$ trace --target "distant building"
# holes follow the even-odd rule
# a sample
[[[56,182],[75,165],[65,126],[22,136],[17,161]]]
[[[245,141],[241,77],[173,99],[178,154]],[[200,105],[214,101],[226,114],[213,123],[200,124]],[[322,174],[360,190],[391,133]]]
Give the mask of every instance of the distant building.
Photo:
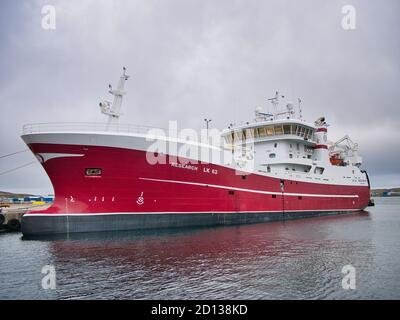
[[[43,202],[50,203],[54,201],[54,196],[28,196],[30,197],[25,197],[23,201],[28,203],[37,202]]]
[[[49,203],[54,201],[54,196],[46,196],[48,197],[43,197],[43,201],[47,203]]]

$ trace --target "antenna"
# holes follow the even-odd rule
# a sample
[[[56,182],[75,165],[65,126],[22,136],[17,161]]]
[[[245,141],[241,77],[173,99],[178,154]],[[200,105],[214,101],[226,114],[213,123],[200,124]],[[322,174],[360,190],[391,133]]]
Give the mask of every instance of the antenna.
[[[208,136],[209,129],[209,122],[213,121],[212,120],[212,119],[205,118],[204,120],[206,123],[207,137],[207,141],[208,143],[209,135]]]
[[[298,100],[298,104],[299,114],[299,118],[302,119],[302,112],[301,105],[302,101],[299,97]]]
[[[276,114],[279,103],[279,99],[281,98],[285,98],[285,96],[280,94],[277,90],[273,98],[266,99],[269,101],[270,101],[273,106],[273,108],[272,113],[271,111],[273,117],[276,118]]]
[[[285,96],[284,95],[280,95],[278,91],[276,91],[275,96],[275,97],[267,99],[267,100],[271,102],[275,109],[279,104],[279,98],[285,98]]]

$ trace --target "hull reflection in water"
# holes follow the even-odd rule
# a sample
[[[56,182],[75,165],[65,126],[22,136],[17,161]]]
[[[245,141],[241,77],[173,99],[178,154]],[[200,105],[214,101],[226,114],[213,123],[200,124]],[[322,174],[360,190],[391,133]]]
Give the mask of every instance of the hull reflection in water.
[[[48,245],[57,267],[58,291],[63,297],[137,299],[225,299],[336,298],[346,293],[341,287],[341,268],[350,262],[356,263],[357,267],[368,268],[372,263],[371,250],[373,246],[366,232],[365,239],[355,232],[354,227],[370,220],[368,212],[364,212],[341,216],[332,216],[305,220],[201,229],[186,229],[105,233],[70,234],[69,239],[54,241],[53,236]],[[357,292],[348,292],[350,298],[357,297]]]

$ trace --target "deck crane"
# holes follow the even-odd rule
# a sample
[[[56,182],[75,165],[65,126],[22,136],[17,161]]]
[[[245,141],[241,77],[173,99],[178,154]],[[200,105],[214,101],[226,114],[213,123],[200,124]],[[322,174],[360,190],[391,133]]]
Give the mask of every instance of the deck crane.
[[[346,135],[329,146],[329,151],[330,155],[331,163],[337,165],[352,165],[358,167],[360,167],[362,163],[362,157],[358,155],[358,144],[353,142],[351,138],[347,135]]]

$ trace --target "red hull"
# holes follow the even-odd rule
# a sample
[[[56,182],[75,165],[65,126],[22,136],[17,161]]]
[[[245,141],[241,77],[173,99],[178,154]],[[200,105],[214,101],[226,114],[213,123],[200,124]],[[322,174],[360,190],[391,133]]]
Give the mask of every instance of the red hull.
[[[197,170],[191,170],[167,164],[149,165],[144,151],[110,147],[33,143],[28,145],[34,153],[64,153],[82,155],[78,157],[58,157],[44,161],[43,166],[50,178],[55,192],[55,202],[48,210],[31,212],[37,214],[143,213],[261,212],[322,211],[351,211],[362,210],[369,204],[369,186],[334,185],[284,180],[284,191],[281,190],[281,179],[254,174],[244,176],[236,174],[234,169],[212,164],[196,164]],[[99,177],[85,176],[85,168],[101,168],[103,174]]]

